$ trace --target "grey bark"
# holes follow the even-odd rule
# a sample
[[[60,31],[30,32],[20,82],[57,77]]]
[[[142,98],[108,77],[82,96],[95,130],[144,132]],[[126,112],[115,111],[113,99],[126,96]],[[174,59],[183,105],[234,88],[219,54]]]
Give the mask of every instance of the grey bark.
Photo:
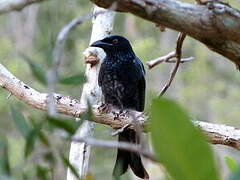
[[[212,1],[203,5],[201,5],[186,3],[174,0],[90,0],[94,3],[101,7],[106,8],[110,7],[114,2],[116,7],[115,10],[122,12],[128,12],[141,17],[152,22],[180,32],[184,33],[201,42],[207,46],[210,49],[222,55],[230,60],[239,68],[240,66],[240,11],[236,10],[228,5],[217,1]]]

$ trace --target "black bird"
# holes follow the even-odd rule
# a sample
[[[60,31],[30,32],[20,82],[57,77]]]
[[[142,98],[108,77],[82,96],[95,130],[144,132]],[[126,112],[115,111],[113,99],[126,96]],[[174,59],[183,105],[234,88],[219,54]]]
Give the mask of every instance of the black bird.
[[[104,98],[106,104],[110,104],[121,109],[122,110],[126,109],[130,109],[140,111],[144,111],[145,97],[145,72],[144,67],[142,63],[136,56],[128,40],[122,36],[112,35],[91,44],[92,47],[97,47],[101,48],[106,52],[106,56],[101,65],[98,79],[98,83],[102,90]],[[130,167],[135,175],[141,178],[145,179],[149,179],[148,174],[143,165],[141,159],[140,154],[118,149],[117,157],[113,173],[114,176],[119,176],[125,173],[130,165]],[[125,141],[133,143],[139,143],[139,138],[134,130],[130,129],[126,129],[119,134],[119,141]]]

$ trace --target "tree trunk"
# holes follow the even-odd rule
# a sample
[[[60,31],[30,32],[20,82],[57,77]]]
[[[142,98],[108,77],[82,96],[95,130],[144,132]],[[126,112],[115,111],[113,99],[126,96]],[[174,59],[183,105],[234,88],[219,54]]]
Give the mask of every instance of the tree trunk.
[[[101,103],[102,95],[100,87],[98,85],[98,75],[100,67],[101,62],[106,54],[100,49],[96,48],[87,48],[84,53],[85,59],[87,63],[86,72],[87,81],[84,85],[82,94],[80,102],[82,108],[87,108],[89,102],[93,106]],[[111,33],[113,26],[113,20],[114,14],[112,11],[100,8],[95,5],[94,11],[92,33],[91,37],[90,44],[95,41],[103,38]],[[83,142],[72,142],[71,145],[69,158],[70,162],[76,169],[78,173],[81,178],[85,176],[88,172],[88,167],[90,155],[90,147]],[[94,123],[89,121],[85,121],[77,132],[75,136],[80,138],[93,136],[94,127]],[[76,178],[68,168],[67,180],[76,180]],[[87,58],[95,58],[95,63],[88,63]]]

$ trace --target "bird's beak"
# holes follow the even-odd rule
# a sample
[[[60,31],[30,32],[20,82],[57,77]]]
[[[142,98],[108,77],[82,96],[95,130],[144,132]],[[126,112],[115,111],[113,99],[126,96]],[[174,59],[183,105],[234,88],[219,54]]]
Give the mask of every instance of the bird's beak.
[[[100,40],[96,41],[89,46],[92,47],[96,47],[103,48],[103,49],[108,47],[112,45],[111,44],[101,41],[103,40]]]

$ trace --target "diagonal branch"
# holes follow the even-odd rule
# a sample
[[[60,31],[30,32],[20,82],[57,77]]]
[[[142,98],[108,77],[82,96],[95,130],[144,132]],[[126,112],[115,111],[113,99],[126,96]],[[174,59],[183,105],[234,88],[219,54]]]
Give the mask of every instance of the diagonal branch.
[[[170,76],[168,81],[162,89],[158,96],[160,97],[164,95],[164,94],[170,86],[175,76],[181,62],[182,46],[184,40],[186,36],[186,34],[181,33],[178,35],[176,49],[174,54],[172,55],[177,58],[177,60],[175,64],[175,65],[171,71]]]
[[[47,110],[47,94],[39,92],[25,84],[9,72],[5,67],[0,64],[0,86],[9,92],[18,99],[23,102],[33,107],[33,108],[45,111]],[[233,127],[229,126],[198,121],[192,122],[203,131],[206,135],[209,142],[213,144],[220,144],[232,147],[236,149],[240,150],[240,129]],[[98,110],[98,106],[92,108],[93,114],[93,121],[99,123],[103,124],[108,125],[116,129],[130,124],[130,128],[135,128],[131,121],[137,120],[143,128],[147,123],[147,117],[140,112],[134,111],[130,115],[120,116],[116,121],[116,113],[117,109],[113,109],[107,113],[102,113]],[[87,110],[82,108],[79,101],[69,96],[65,96],[58,94],[54,94],[56,110],[60,113],[71,116],[75,117],[79,117]],[[136,117],[133,120],[132,114]]]
[[[31,4],[44,1],[46,0],[1,0],[0,3],[0,15],[4,13],[6,13],[12,11],[19,11],[21,10],[25,7]]]

